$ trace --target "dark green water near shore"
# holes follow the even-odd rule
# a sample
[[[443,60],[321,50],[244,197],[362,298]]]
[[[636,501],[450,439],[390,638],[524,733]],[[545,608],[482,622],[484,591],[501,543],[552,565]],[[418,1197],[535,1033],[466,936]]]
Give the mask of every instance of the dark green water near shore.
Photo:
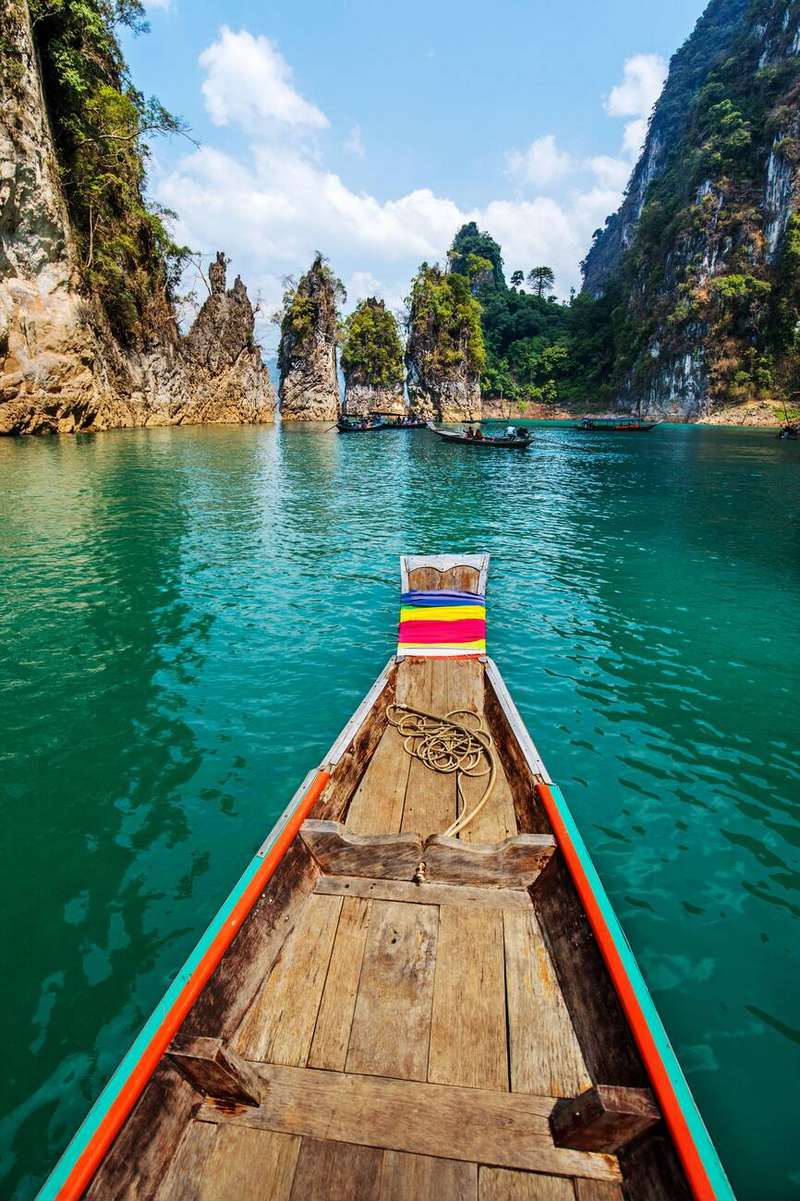
[[[637,955],[740,1198],[800,1197],[794,1087],[800,1072],[798,934],[800,911],[800,546],[800,448],[760,431],[663,427],[649,435],[588,438],[563,429],[537,429],[535,447],[525,455],[453,449],[424,432],[341,438],[315,430],[215,429],[133,431],[45,440],[0,441],[0,787],[4,828],[0,882],[5,938],[0,1196],[30,1197],[300,779],[318,761],[393,649],[401,551],[489,550],[493,555],[489,594],[489,644],[555,778],[562,784]]]

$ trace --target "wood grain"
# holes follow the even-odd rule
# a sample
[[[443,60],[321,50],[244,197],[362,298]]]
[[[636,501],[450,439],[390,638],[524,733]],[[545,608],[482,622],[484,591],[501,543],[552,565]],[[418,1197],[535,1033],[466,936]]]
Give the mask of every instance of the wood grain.
[[[531,913],[507,912],[503,914],[512,1091],[573,1097],[592,1084],[535,915]]]
[[[307,900],[299,921],[282,949],[281,954],[233,1042],[234,1048],[247,1059],[303,1066],[307,1061],[342,904],[342,899],[312,894]]]
[[[456,905],[496,909],[513,909],[531,913],[532,905],[529,893],[522,889],[509,889],[432,883],[420,884],[398,881],[342,876],[320,876],[314,890],[320,894],[431,905]]]
[[[304,822],[300,830],[300,837],[325,874],[349,875],[406,880],[412,881],[422,855],[422,839],[416,834],[369,835],[354,834],[342,823],[310,820]]]
[[[458,838],[436,835],[427,842],[423,854],[426,870],[426,882],[479,885],[484,887],[527,888],[534,882],[555,852],[555,842],[551,835],[519,834],[497,845],[466,843]]]
[[[232,1124],[432,1156],[568,1176],[620,1180],[616,1157],[554,1148],[547,1119],[554,1099],[459,1087],[264,1064],[255,1067],[263,1081],[261,1108],[224,1111],[205,1101],[198,1115],[205,1121]]]
[[[354,793],[387,727],[386,712],[388,706],[394,702],[396,694],[397,671],[393,670],[373,708],[354,737],[350,746],[343,754],[332,773],[332,777],[309,816],[313,819],[343,821]]]
[[[595,1085],[579,1096],[561,1101],[555,1108],[550,1118],[551,1132],[556,1145],[588,1150],[616,1153],[654,1126],[662,1119],[650,1090],[606,1085]]]
[[[374,834],[394,834],[400,831],[411,760],[405,749],[398,730],[388,725],[351,801],[347,816],[347,829],[353,833],[365,835]],[[400,670],[407,665],[402,663]]]
[[[575,1193],[573,1182],[563,1177],[482,1166],[479,1177],[479,1201],[574,1201]]]
[[[418,567],[410,571],[408,576],[410,589],[418,591],[437,591],[444,590],[453,591],[476,592],[479,585],[480,573],[476,568],[466,565],[455,565],[443,571],[433,566]]]
[[[401,830],[410,833],[418,833],[424,838],[447,829],[456,816],[456,787],[454,774],[444,775],[431,770],[415,757],[410,766]],[[409,664],[414,670],[415,687],[409,689],[407,704],[432,714],[443,715],[448,711],[447,676],[447,661],[443,659],[414,660]]]
[[[503,913],[468,907],[441,907],[428,1072],[428,1081],[504,1090],[508,1089],[508,1075],[503,947]]]
[[[219,1133],[205,1167],[200,1190],[193,1196],[198,1201],[284,1201],[289,1196],[295,1174],[301,1142],[300,1137],[242,1127],[218,1127]]]
[[[259,1105],[258,1082],[248,1064],[220,1039],[178,1036],[170,1045],[166,1053],[170,1062],[190,1084],[203,1093],[232,1104]]]
[[[228,1132],[210,1123],[193,1121],[189,1123],[173,1155],[165,1176],[157,1191],[158,1201],[198,1201],[201,1196],[206,1167],[218,1137]],[[143,1194],[125,1194],[138,1196]]]
[[[576,1201],[623,1201],[623,1192],[620,1186],[614,1182],[577,1178],[574,1181]]]
[[[379,1195],[382,1155],[381,1151],[371,1147],[335,1141],[303,1138],[291,1195],[293,1201],[378,1201]]]
[[[310,1066],[323,1069],[343,1070],[345,1065],[366,939],[371,902],[355,897],[346,897],[343,902],[325,986],[318,1015],[308,1062]]]
[[[477,1201],[477,1164],[387,1150],[383,1155],[380,1186],[380,1201]]]
[[[348,1072],[368,1073],[406,1079],[424,1080],[426,1076],[439,910],[433,907],[374,901],[371,905],[367,938],[346,1063]]]

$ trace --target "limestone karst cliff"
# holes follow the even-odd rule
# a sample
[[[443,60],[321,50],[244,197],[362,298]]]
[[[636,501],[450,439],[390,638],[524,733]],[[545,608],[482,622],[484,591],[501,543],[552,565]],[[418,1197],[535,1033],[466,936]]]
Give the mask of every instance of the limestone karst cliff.
[[[606,342],[614,348],[611,365],[614,398],[619,406],[679,418],[703,418],[761,397],[765,405],[795,396],[800,385],[800,348],[797,335],[800,312],[800,228],[796,214],[800,181],[800,8],[794,0],[712,0],[688,41],[673,57],[666,86],[653,112],[645,145],[621,207],[597,234],[584,264],[585,290],[605,308]]]
[[[281,417],[288,420],[335,421],[341,409],[336,359],[338,328],[338,304],[345,299],[344,289],[321,255],[317,254],[310,268],[295,285],[291,282],[285,293],[280,320],[281,335],[278,354],[280,377],[279,396]]]
[[[344,326],[341,362],[345,385],[343,412],[348,415],[363,415],[373,412],[401,415],[405,412],[403,349],[395,317],[386,307],[384,301],[371,297],[361,301],[347,319]]]
[[[98,9],[98,21],[89,23],[73,3],[53,8],[6,0],[0,11],[0,312],[0,433],[13,434],[105,429],[116,426],[273,420],[274,393],[254,340],[254,314],[240,279],[225,293],[224,265],[218,257],[211,294],[187,338],[177,328],[173,294],[181,259],[157,215],[149,212],[143,200],[142,100],[129,82],[114,34]],[[149,117],[169,127],[169,116],[149,101]],[[70,92],[78,79],[82,109]]]
[[[469,280],[466,276],[423,263],[413,281],[409,303],[408,336],[406,351],[407,386],[411,408],[426,418],[448,422],[476,420],[481,416],[480,380],[485,358],[480,305],[472,293]]]

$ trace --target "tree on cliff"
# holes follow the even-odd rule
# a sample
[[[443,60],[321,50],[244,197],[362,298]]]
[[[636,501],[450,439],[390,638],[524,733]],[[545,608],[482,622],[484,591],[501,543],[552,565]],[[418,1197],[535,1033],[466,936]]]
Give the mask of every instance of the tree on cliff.
[[[555,275],[552,269],[548,266],[539,266],[532,269],[528,274],[527,280],[532,290],[538,298],[542,298],[544,294],[552,291],[555,285]]]
[[[154,99],[147,99],[132,85],[115,32],[120,24],[139,33],[147,28],[142,0],[31,0],[29,7],[33,36],[41,67],[44,94],[85,289],[100,304],[117,338],[125,345],[145,343],[154,332],[175,326],[171,305],[188,250],[174,243],[163,222],[166,212],[147,205],[143,197],[147,147],[144,139],[158,133],[185,132],[185,126]],[[0,42],[6,46],[8,25],[28,18],[19,0],[7,0],[2,6]],[[2,85],[13,95],[15,65],[10,55],[2,67]]]
[[[274,317],[281,330],[278,358],[278,366],[283,374],[292,368],[298,359],[308,354],[315,342],[323,342],[335,350],[339,320],[339,306],[346,300],[346,293],[341,280],[334,274],[325,258],[318,252],[309,270],[296,282],[291,276],[286,282],[281,309]]]
[[[403,349],[395,316],[385,308],[384,300],[368,298],[361,301],[344,322],[341,362],[346,381],[350,384],[361,384],[379,388],[395,388],[402,385],[404,376]]]
[[[433,399],[435,405],[447,389],[462,389],[470,393],[478,391],[478,382],[485,363],[485,352],[481,322],[481,306],[472,293],[468,276],[455,271],[443,272],[439,266],[423,263],[412,282],[408,305],[407,327],[408,335],[406,358],[409,393],[413,399]]]
[[[461,227],[454,237],[448,256],[451,271],[468,276],[474,284],[484,287],[506,288],[501,248],[488,232],[481,232],[475,222],[469,222]],[[478,279],[477,260],[483,260],[485,264],[482,268]]]

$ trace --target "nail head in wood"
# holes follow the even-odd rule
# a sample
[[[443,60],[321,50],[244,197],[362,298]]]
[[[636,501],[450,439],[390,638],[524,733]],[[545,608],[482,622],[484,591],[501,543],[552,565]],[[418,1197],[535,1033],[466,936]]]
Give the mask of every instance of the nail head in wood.
[[[209,1098],[229,1104],[259,1107],[261,1102],[260,1081],[250,1066],[230,1048],[223,1045],[222,1040],[217,1038],[197,1037],[174,1040],[167,1051],[167,1058],[186,1080]]]
[[[560,1101],[554,1108],[549,1118],[554,1144],[558,1147],[613,1154],[658,1122],[661,1116],[649,1090],[606,1085],[597,1085],[576,1098]]]

